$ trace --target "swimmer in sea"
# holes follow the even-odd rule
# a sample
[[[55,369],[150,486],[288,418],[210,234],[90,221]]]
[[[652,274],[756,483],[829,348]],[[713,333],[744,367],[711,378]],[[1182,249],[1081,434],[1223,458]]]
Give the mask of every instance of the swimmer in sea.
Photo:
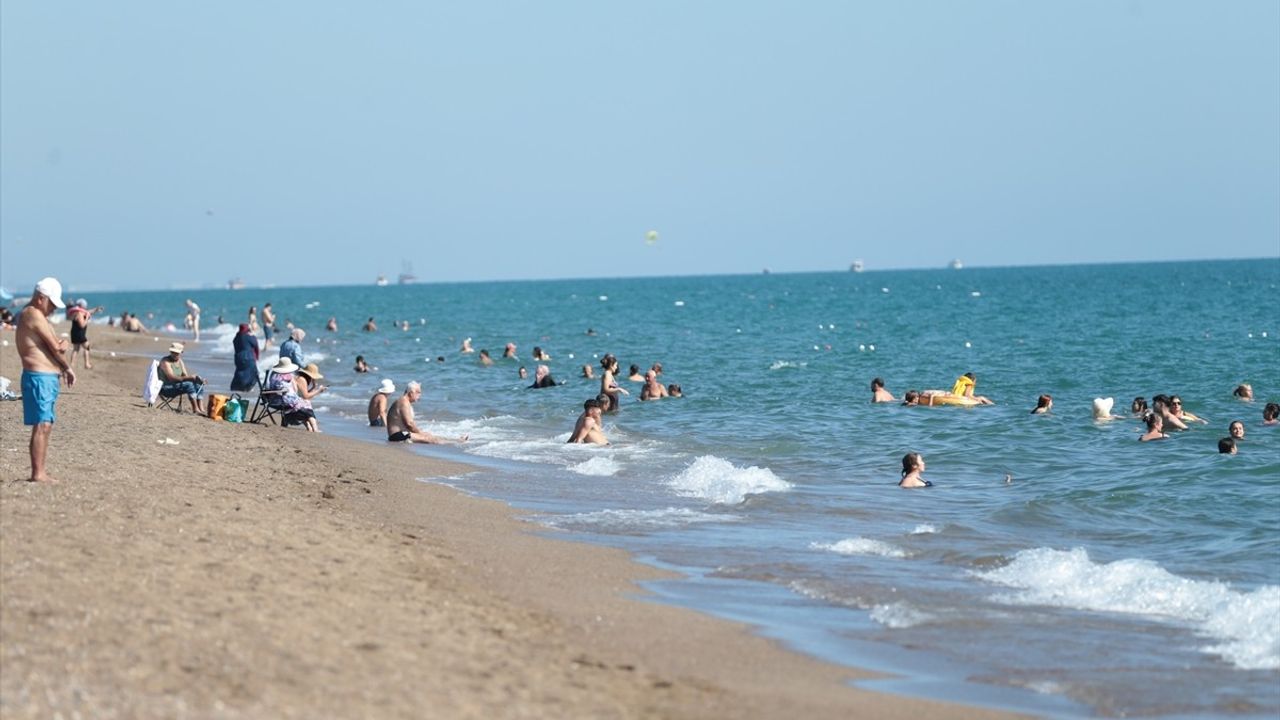
[[[657,379],[657,375],[653,370],[649,370],[646,374],[645,379],[645,383],[641,391],[640,400],[644,401],[660,399],[668,396],[668,390]]]
[[[640,373],[639,365],[631,364],[629,370],[628,380],[634,382],[645,382],[645,376]]]
[[[377,332],[377,326],[375,322],[374,317],[370,316],[362,328],[362,331],[367,332]]]
[[[679,398],[683,397],[681,385],[674,383],[667,385],[668,396],[672,398]]]
[[[1237,420],[1230,423],[1229,428],[1229,436],[1236,441],[1243,440],[1245,437],[1245,427],[1243,421]]]
[[[1233,395],[1242,401],[1252,402],[1254,398],[1251,384],[1243,383],[1234,388]]]
[[[904,488],[917,488],[932,487],[932,483],[921,476],[926,467],[925,459],[918,453],[911,452],[904,455],[902,462],[902,474],[898,486]]]
[[[328,320],[326,326],[326,330],[330,332],[338,332],[338,326],[336,317],[331,316]]]
[[[904,395],[902,406],[918,406],[920,403],[920,393],[915,390],[908,390]]]
[[[615,356],[610,353],[601,358],[600,363],[604,372],[601,378],[601,392],[609,397],[609,406],[601,409],[607,412],[616,412],[620,406],[619,394],[630,395],[629,391],[619,386],[615,379],[615,374],[619,368],[619,362]]]
[[[491,366],[494,362],[486,349],[480,349],[478,356],[478,362],[484,366]]]
[[[1135,398],[1131,404],[1131,413],[1138,417],[1143,417],[1149,409],[1146,399],[1140,396]]]
[[[366,362],[362,355],[357,355],[355,359],[354,372],[359,373],[367,373],[372,369],[377,369],[375,368],[371,368]]]
[[[1175,395],[1170,398],[1169,404],[1171,412],[1180,420],[1184,422],[1199,422],[1203,424],[1208,424],[1207,420],[1203,419],[1188,411],[1184,410],[1182,401],[1179,396]]]
[[[466,354],[474,353],[475,352],[471,345],[472,338],[468,337],[463,340],[461,345],[460,352]]]
[[[1114,402],[1114,398],[1094,398],[1092,406],[1092,413],[1094,421],[1108,421],[1117,419],[1121,419],[1121,416],[1113,415],[1111,412]]]
[[[1163,417],[1157,412],[1148,412],[1144,419],[1147,426],[1147,432],[1142,435],[1139,439],[1140,442],[1146,442],[1156,440],[1164,439],[1168,437],[1163,431]]]
[[[525,366],[520,366],[518,370],[518,377],[523,380],[523,379],[527,379],[528,375],[527,370]]]
[[[1263,411],[1263,425],[1274,425],[1280,422],[1280,404],[1274,403],[1267,403]]]
[[[505,347],[503,355],[503,358],[508,358],[515,359],[517,356],[516,352],[517,346],[514,342],[508,342]]]
[[[594,379],[595,378],[593,366],[589,364],[583,364],[581,371],[581,377],[588,379]]]
[[[959,377],[953,387],[951,394],[960,396],[976,400],[979,404],[988,405],[995,404],[984,396],[976,396],[974,392],[976,385],[976,375],[970,371]]]
[[[886,390],[884,386],[884,382],[881,378],[877,377],[871,381],[872,403],[888,403],[897,401],[893,395]]]
[[[1218,452],[1221,454],[1237,454],[1237,444],[1235,440],[1230,437],[1219,439],[1218,444]]]
[[[1031,412],[1031,414],[1045,414],[1050,412],[1053,403],[1051,395],[1047,394],[1043,394],[1039,396],[1037,405]]]
[[[550,355],[544,352],[542,348],[538,346],[534,346],[532,353],[532,360],[539,362],[544,362],[549,361],[552,359]]]
[[[1163,425],[1175,428],[1181,430],[1186,430],[1187,426],[1172,410],[1170,406],[1170,398],[1162,393],[1153,397],[1152,402],[1152,411],[1161,417]]]
[[[603,432],[601,422],[601,403],[596,399],[589,399],[584,402],[584,410],[577,420],[575,427],[567,443],[576,444],[585,444],[608,445],[608,440]]]

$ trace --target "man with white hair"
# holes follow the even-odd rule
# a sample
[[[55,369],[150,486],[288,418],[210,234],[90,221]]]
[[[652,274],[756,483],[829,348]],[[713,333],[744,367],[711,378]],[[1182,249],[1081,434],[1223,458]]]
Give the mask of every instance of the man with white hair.
[[[67,343],[57,338],[47,318],[55,308],[64,308],[61,283],[53,277],[46,277],[36,284],[32,297],[19,315],[15,341],[23,369],[21,380],[23,396],[24,424],[33,427],[30,442],[31,482],[57,482],[46,473],[46,456],[55,416],[55,406],[63,377],[68,388],[73,387],[76,378],[68,360],[63,358]]]
[[[303,329],[294,327],[291,331],[290,338],[281,344],[279,358],[289,358],[292,362],[300,367],[305,367],[301,345],[301,342],[305,339],[306,333]]]
[[[389,442],[419,442],[433,444],[460,443],[468,441],[468,434],[455,439],[442,438],[419,429],[414,420],[414,411],[412,406],[422,395],[421,385],[416,381],[410,381],[406,386],[404,394],[395,402],[387,413],[386,424]]]

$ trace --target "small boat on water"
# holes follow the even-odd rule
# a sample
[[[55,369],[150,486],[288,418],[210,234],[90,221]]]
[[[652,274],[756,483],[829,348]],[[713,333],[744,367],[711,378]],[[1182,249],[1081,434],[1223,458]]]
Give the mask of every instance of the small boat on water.
[[[949,267],[954,270],[959,270],[963,268],[963,264],[960,259],[952,259],[950,263],[949,262]]]
[[[402,261],[402,270],[398,277],[398,283],[402,285],[411,284],[417,281],[417,277],[413,274],[411,262],[406,261]]]
[[[227,284],[229,290],[239,290],[245,288],[245,283],[239,278],[234,278],[229,280]]]
[[[385,275],[379,274],[374,284],[379,287],[384,287],[390,284]]]
[[[864,265],[862,259],[855,259],[850,267],[850,271],[856,273],[861,273],[864,269]]]

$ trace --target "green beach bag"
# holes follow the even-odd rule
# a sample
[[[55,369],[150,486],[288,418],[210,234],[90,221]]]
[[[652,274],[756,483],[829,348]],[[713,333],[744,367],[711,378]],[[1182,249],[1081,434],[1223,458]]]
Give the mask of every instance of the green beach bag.
[[[238,395],[235,395],[225,403],[222,409],[222,416],[225,421],[235,423],[241,423],[243,419],[247,402]]]

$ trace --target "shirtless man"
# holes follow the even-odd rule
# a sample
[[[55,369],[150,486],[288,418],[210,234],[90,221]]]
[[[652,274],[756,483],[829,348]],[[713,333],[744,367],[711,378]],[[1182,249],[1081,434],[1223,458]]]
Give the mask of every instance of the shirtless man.
[[[644,379],[644,385],[641,392],[640,401],[654,400],[664,398],[668,396],[667,388],[658,381],[656,372],[652,369],[646,372]]]
[[[385,427],[388,412],[389,396],[396,391],[394,384],[390,379],[383,379],[369,402],[367,412],[370,427]]]
[[[871,403],[881,403],[896,402],[895,397],[884,388],[884,381],[878,377],[871,380],[871,388],[873,395]]]
[[[68,388],[73,387],[76,379],[69,362],[63,357],[67,344],[57,338],[46,317],[56,308],[64,308],[61,284],[54,278],[48,277],[38,281],[31,299],[19,315],[15,339],[23,370],[21,381],[23,395],[24,423],[33,427],[29,447],[31,467],[31,482],[57,482],[46,473],[46,456],[55,416],[55,405],[60,389],[60,382],[64,377]]]
[[[422,395],[421,385],[416,381],[411,381],[406,386],[405,392],[392,406],[387,413],[386,424],[388,435],[388,442],[399,442],[412,441],[433,444],[462,443],[468,441],[468,435],[463,435],[456,439],[442,438],[421,430],[415,423],[413,405]]]
[[[264,336],[264,349],[271,346],[275,331],[276,319],[271,303],[267,302],[263,307],[262,314],[262,324],[261,328]]]
[[[374,317],[369,317],[365,324],[364,324],[361,331],[368,332],[377,332],[377,326],[374,320]]]
[[[577,420],[573,433],[567,442],[571,443],[605,445],[609,444],[607,437],[603,434],[601,423],[602,410],[600,402],[595,399],[589,399],[584,402],[584,410]]]

